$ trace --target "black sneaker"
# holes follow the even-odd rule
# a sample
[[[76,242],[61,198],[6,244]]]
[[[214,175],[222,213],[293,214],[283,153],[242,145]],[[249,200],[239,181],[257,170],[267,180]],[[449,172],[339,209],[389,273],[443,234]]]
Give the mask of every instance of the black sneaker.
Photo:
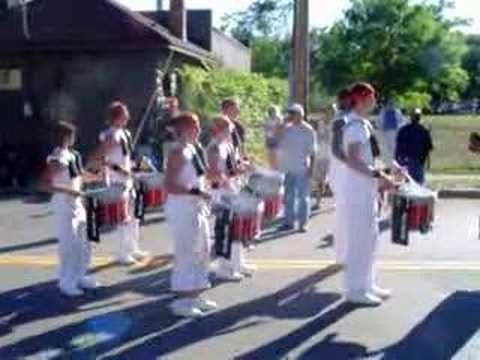
[[[288,224],[284,224],[280,226],[279,226],[277,230],[281,232],[292,231],[294,228],[294,226]]]
[[[298,231],[301,233],[307,233],[308,231],[308,227],[307,225],[303,225],[299,227]]]

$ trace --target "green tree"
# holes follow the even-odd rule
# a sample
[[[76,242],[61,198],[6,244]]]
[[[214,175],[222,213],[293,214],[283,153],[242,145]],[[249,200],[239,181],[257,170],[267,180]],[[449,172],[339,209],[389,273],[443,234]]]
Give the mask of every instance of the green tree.
[[[268,77],[288,78],[288,73],[290,54],[290,41],[287,39],[260,37],[261,38],[256,38],[251,41],[252,61],[252,72],[260,73]]]
[[[474,97],[480,97],[480,35],[469,35],[466,41],[468,50],[463,59],[463,68],[468,72],[469,76],[469,84],[463,96],[471,98]]]
[[[366,80],[372,82],[384,96],[397,96],[409,91],[431,93],[434,99],[455,99],[468,83],[468,76],[461,66],[461,60],[465,49],[463,37],[452,29],[453,24],[444,20],[442,10],[448,3],[433,5],[420,4],[407,0],[351,0],[351,6],[343,19],[339,21],[329,30],[318,32],[315,41],[318,49],[313,60],[314,74],[329,92],[334,92],[355,80]]]
[[[222,31],[228,31],[236,38],[244,44],[249,45],[252,40],[258,37],[263,38],[271,38],[278,37],[279,34],[285,34],[285,24],[288,21],[293,9],[293,0],[254,0],[245,11],[241,11],[226,15],[223,19]]]

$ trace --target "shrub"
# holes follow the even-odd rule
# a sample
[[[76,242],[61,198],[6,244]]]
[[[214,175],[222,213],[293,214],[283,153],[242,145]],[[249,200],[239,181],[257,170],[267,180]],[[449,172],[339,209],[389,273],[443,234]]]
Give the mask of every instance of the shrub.
[[[199,114],[202,120],[202,128],[207,128],[212,117],[219,112],[219,105],[223,98],[230,97],[238,98],[241,104],[241,119],[247,130],[247,149],[252,156],[258,160],[264,160],[264,144],[262,124],[266,115],[266,111],[271,104],[276,104],[282,106],[286,104],[288,93],[288,88],[286,80],[266,78],[262,75],[223,69],[216,69],[206,70],[190,66],[184,66],[180,71],[182,82],[180,97],[184,108]]]

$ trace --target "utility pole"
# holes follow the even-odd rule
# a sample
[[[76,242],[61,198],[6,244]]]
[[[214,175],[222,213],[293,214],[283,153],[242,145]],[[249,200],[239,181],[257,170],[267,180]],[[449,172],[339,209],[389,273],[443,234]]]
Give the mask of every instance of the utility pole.
[[[291,92],[290,97],[291,101],[302,104],[305,108],[306,111],[308,107],[309,89],[309,0],[295,0],[294,9],[294,21],[291,68],[290,86]]]

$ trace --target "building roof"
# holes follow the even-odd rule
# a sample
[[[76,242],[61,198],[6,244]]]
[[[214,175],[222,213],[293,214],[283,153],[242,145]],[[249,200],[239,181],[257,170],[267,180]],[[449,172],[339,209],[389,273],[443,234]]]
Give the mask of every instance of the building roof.
[[[207,51],[187,41],[183,41],[171,34],[169,30],[150,19],[121,5],[114,0],[34,0],[28,4],[28,26],[31,38],[26,40],[22,27],[22,14],[20,9],[15,8],[0,16],[0,53],[18,53],[32,51],[62,51],[83,50],[87,51],[116,50],[169,49],[195,59],[210,62],[214,61],[212,55]]]

